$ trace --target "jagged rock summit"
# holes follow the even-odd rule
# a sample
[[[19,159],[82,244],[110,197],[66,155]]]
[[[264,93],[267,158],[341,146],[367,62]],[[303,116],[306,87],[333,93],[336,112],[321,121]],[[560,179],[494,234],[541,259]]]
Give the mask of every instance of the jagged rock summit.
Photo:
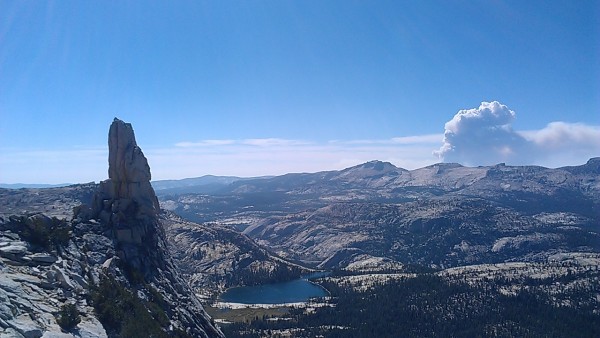
[[[137,145],[133,129],[130,123],[126,123],[115,117],[109,129],[109,137],[108,141],[109,147],[109,178],[118,182],[139,182],[150,181],[151,177],[150,168],[146,159],[141,150]]]
[[[223,337],[222,333],[209,317],[187,283],[182,279],[169,251],[164,229],[165,217],[160,211],[156,196],[150,184],[150,169],[141,149],[137,146],[131,125],[115,118],[109,130],[109,178],[99,184],[77,185],[46,190],[34,189],[23,189],[16,191],[0,189],[0,202],[4,207],[0,208],[0,338],[59,337],[102,338],[125,337]]]
[[[199,302],[181,278],[170,254],[160,214],[160,209],[155,192],[150,183],[151,175],[147,159],[136,142],[132,125],[115,118],[110,127],[108,136],[109,156],[108,180],[101,181],[93,198],[90,219],[97,219],[105,230],[105,234],[112,238],[116,257],[121,267],[131,276],[140,276],[144,282],[154,284],[165,298],[171,300],[167,306],[167,312],[173,315],[171,319],[182,329],[195,336],[219,337],[223,335],[211,323]]]
[[[139,220],[150,220],[156,217],[159,210],[158,200],[150,183],[151,177],[150,169],[147,160],[142,151],[137,145],[132,125],[115,118],[110,127],[108,140],[109,150],[109,179],[101,182],[99,192],[95,199],[93,207],[94,213],[107,223],[118,225],[123,216],[131,216]]]
[[[110,127],[108,143],[109,145],[109,179],[112,183],[114,196],[115,199],[131,200],[137,203],[140,209],[138,211],[140,215],[154,216],[159,209],[158,201],[150,183],[151,177],[150,169],[147,160],[142,151],[137,145],[132,125],[115,118]]]
[[[92,204],[92,217],[100,220],[111,233],[116,243],[119,257],[143,274],[146,279],[153,274],[153,270],[162,265],[163,259],[158,236],[161,229],[158,223],[159,203],[154,191],[150,183],[151,175],[148,162],[142,151],[137,145],[132,125],[115,118],[110,127],[108,140],[109,150],[109,178],[101,182]]]

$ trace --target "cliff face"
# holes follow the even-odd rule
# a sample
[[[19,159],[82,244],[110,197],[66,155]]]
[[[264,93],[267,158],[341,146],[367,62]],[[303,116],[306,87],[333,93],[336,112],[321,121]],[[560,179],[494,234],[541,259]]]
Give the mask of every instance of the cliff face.
[[[87,185],[59,188],[40,193],[39,189],[25,189],[15,192],[0,188],[0,198],[9,208],[0,211],[0,337],[131,337],[135,336],[176,337],[222,337],[220,330],[214,325],[189,287],[182,279],[174,264],[168,249],[158,202],[150,183],[150,169],[141,149],[137,146],[131,125],[115,118],[109,130],[109,178],[98,185],[93,194],[93,185]],[[82,204],[76,207],[72,220],[64,218],[78,202]],[[39,208],[52,201],[51,208]]]
[[[127,123],[115,118],[110,127],[108,140],[109,150],[109,179],[101,181],[92,206],[92,217],[97,218],[108,228],[115,240],[118,251],[119,257],[143,274],[145,278],[151,277],[155,268],[164,265],[163,249],[161,251],[162,229],[158,220],[159,208],[158,201],[150,182],[151,177],[150,168],[142,151],[137,145],[131,124]]]
[[[192,292],[180,276],[169,253],[162,223],[159,217],[160,210],[157,197],[150,183],[151,175],[147,160],[142,151],[137,145],[132,125],[115,118],[109,129],[109,179],[101,182],[93,201],[92,215],[101,222],[114,241],[116,255],[123,263],[125,268],[142,277],[145,282],[154,284],[166,300],[170,299],[167,305],[168,311],[180,328],[195,336],[220,336],[221,334],[210,322],[209,318]]]
[[[108,143],[109,147],[109,179],[103,182],[101,189],[105,194],[105,197],[118,203],[115,207],[117,211],[126,212],[131,203],[136,203],[135,218],[140,219],[147,219],[155,217],[160,209],[154,190],[150,184],[151,176],[150,169],[147,160],[142,151],[137,145],[131,124],[115,119],[110,127]]]

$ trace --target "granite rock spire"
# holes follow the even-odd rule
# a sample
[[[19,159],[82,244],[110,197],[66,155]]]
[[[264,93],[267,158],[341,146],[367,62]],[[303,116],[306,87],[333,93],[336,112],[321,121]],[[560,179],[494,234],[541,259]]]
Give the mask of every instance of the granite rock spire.
[[[137,145],[132,125],[115,118],[110,127],[108,140],[109,150],[109,178],[101,182],[93,200],[92,217],[99,219],[113,238],[117,247],[119,256],[131,266],[139,271],[146,277],[152,276],[154,270],[162,265],[163,259],[160,249],[160,234],[162,230],[158,221],[158,215],[160,210],[158,200],[150,183],[151,175],[147,160],[142,151]]]
[[[110,127],[108,140],[109,150],[109,179],[101,182],[99,191],[96,196],[93,205],[93,213],[106,224],[118,229],[127,222],[136,221],[150,221],[155,219],[160,209],[156,195],[150,183],[151,175],[147,160],[142,151],[137,145],[132,125],[115,118]],[[136,243],[143,239],[138,236],[130,239]],[[125,236],[123,232],[120,237]]]

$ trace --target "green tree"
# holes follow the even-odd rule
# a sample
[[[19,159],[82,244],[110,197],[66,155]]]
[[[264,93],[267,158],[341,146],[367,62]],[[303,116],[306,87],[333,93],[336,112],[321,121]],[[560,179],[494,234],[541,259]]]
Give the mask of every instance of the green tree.
[[[64,304],[58,314],[57,318],[57,322],[63,330],[68,331],[74,328],[79,324],[81,320],[79,312],[75,304],[69,304]]]

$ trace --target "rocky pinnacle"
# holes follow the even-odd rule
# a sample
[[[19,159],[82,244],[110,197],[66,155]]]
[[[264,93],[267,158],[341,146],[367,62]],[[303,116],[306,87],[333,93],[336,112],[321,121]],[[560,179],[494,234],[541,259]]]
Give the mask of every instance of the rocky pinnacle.
[[[132,125],[115,118],[110,127],[108,140],[109,150],[109,178],[99,183],[99,188],[94,197],[92,209],[92,217],[97,218],[104,224],[111,233],[117,244],[121,258],[147,276],[157,267],[161,265],[162,257],[161,251],[156,249],[160,246],[158,233],[161,229],[158,223],[159,203],[154,191],[150,183],[151,174],[147,160],[142,151],[137,145]]]
[[[115,181],[120,181],[139,182],[150,181],[151,177],[150,169],[146,159],[141,150],[137,145],[132,125],[115,118],[109,129],[109,136],[108,140],[109,148],[109,178]]]
[[[151,176],[150,169],[147,160],[142,151],[137,145],[132,125],[115,118],[110,127],[108,140],[109,150],[109,179],[112,183],[114,188],[112,198],[130,200],[137,203],[142,210],[140,210],[142,214],[153,215],[159,210],[158,200],[150,184]]]

